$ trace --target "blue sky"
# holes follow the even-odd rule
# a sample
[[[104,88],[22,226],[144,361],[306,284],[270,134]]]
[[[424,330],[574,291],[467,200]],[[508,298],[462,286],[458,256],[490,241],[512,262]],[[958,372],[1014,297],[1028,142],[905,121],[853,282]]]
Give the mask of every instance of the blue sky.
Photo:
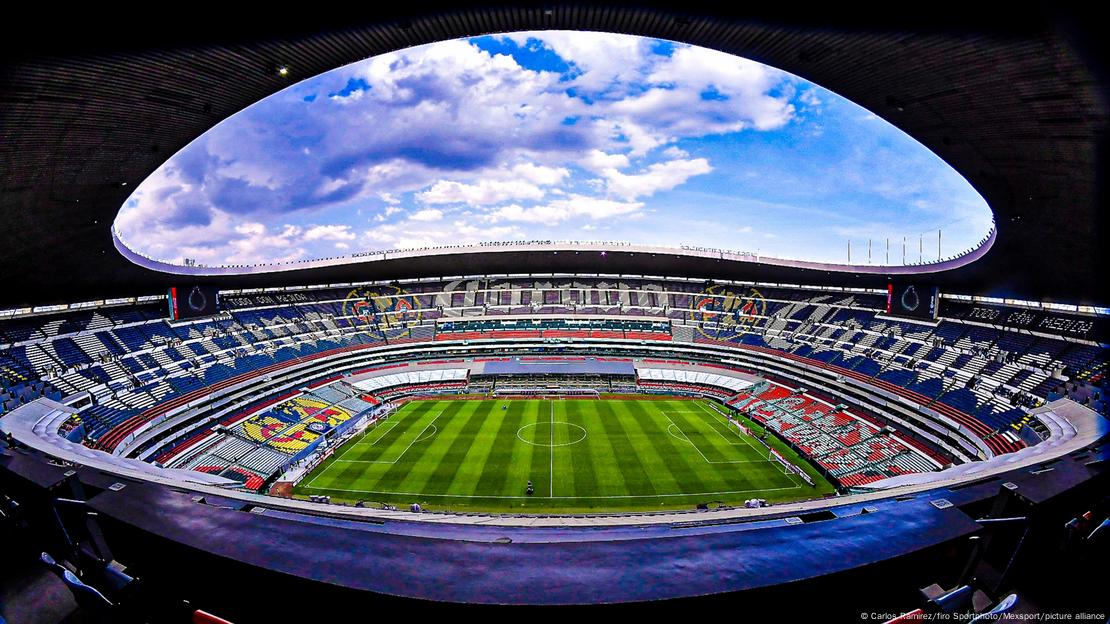
[[[812,83],[756,62],[702,48],[624,35],[556,31],[489,36],[430,44],[368,59],[298,83],[227,119],[178,153],[138,187],[115,220],[120,236],[132,249],[161,260],[219,265],[333,257],[361,251],[505,240],[608,240],[673,246],[696,245],[816,261],[843,262],[851,238],[854,262],[866,262],[867,239],[874,239],[873,263],[884,263],[885,238],[891,238],[891,263],[900,264],[902,237],[908,238],[908,260],[917,261],[918,237],[925,233],[926,260],[936,257],[936,230],[942,227],[945,257],[977,244],[990,226],[990,209],[968,183],[934,154],[875,115]]]

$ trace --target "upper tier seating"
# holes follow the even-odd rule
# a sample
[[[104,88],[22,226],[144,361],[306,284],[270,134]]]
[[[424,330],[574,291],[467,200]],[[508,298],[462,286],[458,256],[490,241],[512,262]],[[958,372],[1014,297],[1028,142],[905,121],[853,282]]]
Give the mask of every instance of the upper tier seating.
[[[343,310],[349,290],[306,291],[283,295],[283,302],[268,294],[225,297],[221,316],[194,322],[167,323],[161,303],[6,319],[0,322],[0,414],[44,394],[55,398],[87,392],[98,410],[87,430],[90,440],[111,449],[131,431],[171,406],[286,363],[345,348],[399,341],[532,338],[532,331],[545,338],[666,339],[737,344],[815,360],[846,374],[905,390],[924,404],[971,419],[999,451],[1018,446],[1006,436],[1033,398],[1047,396],[1061,383],[1044,371],[1065,365],[1071,377],[1101,383],[1106,364],[1106,349],[948,321],[934,328],[874,317],[882,302],[880,295],[819,293],[761,287],[762,304],[725,309],[725,295],[704,293],[704,283],[627,280],[564,280],[560,283],[523,280],[460,281],[445,294],[442,282],[407,285],[413,294],[381,297],[373,324]],[[473,321],[469,315],[542,314],[631,314],[639,319],[584,329],[556,319],[543,320],[537,329],[498,330],[496,321]],[[447,317],[459,327],[437,332],[434,322]],[[392,314],[404,299],[404,313]],[[1092,405],[1105,409],[1105,401],[1093,400]],[[475,322],[488,324],[470,332]]]

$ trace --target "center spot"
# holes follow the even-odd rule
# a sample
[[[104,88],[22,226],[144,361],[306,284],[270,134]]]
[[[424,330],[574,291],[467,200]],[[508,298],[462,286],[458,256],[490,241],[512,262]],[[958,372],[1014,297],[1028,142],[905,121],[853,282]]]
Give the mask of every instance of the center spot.
[[[578,443],[586,438],[587,433],[584,428],[576,424],[559,421],[552,422],[541,422],[529,424],[522,427],[516,433],[517,437],[523,442],[537,446],[550,447],[566,446]]]

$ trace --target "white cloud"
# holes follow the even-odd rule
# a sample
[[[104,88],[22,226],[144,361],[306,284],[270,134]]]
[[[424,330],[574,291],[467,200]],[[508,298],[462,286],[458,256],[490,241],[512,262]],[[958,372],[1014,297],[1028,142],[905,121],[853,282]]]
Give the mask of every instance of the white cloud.
[[[460,177],[478,180],[474,184],[456,180],[441,179],[425,190],[415,194],[416,201],[427,204],[465,204],[471,206],[485,206],[516,200],[538,200],[543,198],[547,191],[544,187],[560,184],[571,174],[567,167],[552,167],[524,161],[511,167],[488,169],[466,174]]]
[[[435,209],[423,209],[412,214],[409,218],[414,221],[425,222],[433,222],[441,220],[445,214],[441,210]]]
[[[304,234],[304,241],[328,240],[339,241],[352,240],[356,238],[349,225],[316,225],[308,229]]]
[[[567,198],[555,200],[543,205],[524,207],[514,204],[497,208],[486,215],[486,220],[490,222],[508,221],[554,225],[572,218],[584,218],[594,220],[608,219],[619,216],[628,216],[641,210],[645,204],[641,202],[622,202],[579,195],[572,195]]]
[[[715,109],[723,102],[727,102],[732,112],[731,116],[762,130],[769,130],[783,126],[794,115],[794,107],[784,98],[776,97],[771,94],[772,89],[785,78],[785,73],[753,61],[710,49],[689,46],[676,49],[669,62],[659,64],[650,78],[654,82],[684,86],[686,91],[700,94],[708,91],[717,93],[728,100],[707,100],[707,105]]]
[[[307,225],[299,236],[257,232],[257,225],[244,225],[250,231],[235,232],[235,224],[261,224],[308,209],[352,204],[352,213],[363,198],[386,204],[371,220],[380,229],[405,209],[410,215],[400,223],[427,223],[445,219],[445,211],[418,207],[457,204],[475,207],[513,205],[521,210],[516,219],[537,222],[577,217],[591,219],[640,210],[632,203],[585,197],[587,192],[631,200],[680,183],[679,165],[641,162],[642,171],[659,175],[656,181],[615,173],[632,167],[630,156],[641,158],[674,139],[716,132],[729,125],[705,123],[704,115],[692,124],[676,124],[669,111],[686,110],[695,115],[713,103],[698,103],[701,82],[676,79],[687,57],[680,46],[671,59],[653,53],[654,41],[599,33],[545,32],[537,35],[575,67],[572,77],[522,67],[509,55],[491,55],[467,41],[449,41],[384,55],[325,74],[251,108],[197,140],[180,166],[160,168],[145,196],[165,195],[169,200],[136,202],[136,208],[123,211],[119,225],[132,240],[146,240],[151,229],[201,231],[224,240],[226,249],[234,238],[267,236],[313,244],[351,241],[355,221],[333,219],[329,225]],[[269,245],[241,243],[233,255],[239,259],[252,248],[261,256],[284,247],[274,239]],[[571,165],[606,176],[605,183],[572,179]],[[649,89],[645,97],[643,84],[671,80],[672,89]],[[568,88],[595,95],[592,104],[568,94]],[[349,93],[306,103],[305,94]],[[663,155],[671,161],[685,160],[674,148]],[[380,237],[396,241],[402,233],[383,230]],[[216,225],[213,216],[219,211],[232,222]],[[371,88],[345,89],[353,81],[364,81]],[[179,246],[155,245],[165,253],[176,253]],[[758,72],[750,71],[744,84],[754,85]],[[705,68],[690,74],[705,83]],[[522,43],[529,35],[509,35]]]
[[[591,92],[619,92],[627,88],[626,84],[637,79],[648,64],[652,43],[650,39],[631,37],[618,37],[607,33],[564,31],[545,31],[529,33],[513,33],[504,36],[522,45],[530,38],[537,38],[562,58],[570,60],[580,72],[569,84]]]
[[[609,154],[597,149],[589,151],[584,158],[580,161],[580,165],[585,169],[596,173],[600,173],[607,169],[624,169],[631,165],[628,156],[619,153]]]
[[[490,180],[482,180],[475,184],[467,184],[441,179],[426,191],[416,194],[416,200],[426,204],[443,204],[464,203],[471,206],[491,205],[509,200],[530,199],[541,199],[544,195],[544,191],[534,184],[521,180],[510,181]]]
[[[266,231],[265,225],[261,223],[253,223],[249,222],[237,225],[234,229],[236,233],[250,236],[259,235]]]
[[[628,200],[651,195],[659,191],[670,190],[684,183],[693,176],[709,173],[712,169],[707,160],[703,158],[684,160],[674,160],[652,164],[643,173],[626,175],[612,169],[605,171],[604,174],[608,181],[607,188],[610,193],[618,197]]]
[[[512,169],[512,174],[514,177],[521,178],[537,185],[544,186],[551,186],[562,182],[569,174],[569,170],[564,167],[549,167],[537,165],[533,163],[527,162],[516,165]]]
[[[426,247],[475,244],[482,241],[514,239],[522,237],[522,233],[516,225],[490,225],[461,219],[455,221],[448,227],[411,221],[399,225],[395,224],[364,232],[364,243],[367,247],[380,249],[384,246],[397,248]]]
[[[473,223],[459,220],[453,223],[455,236],[462,237],[454,239],[469,242],[477,242],[480,240],[505,240],[519,235],[519,229],[515,226],[495,226],[477,225]]]
[[[251,264],[263,261],[284,262],[300,259],[305,256],[305,249],[299,245],[302,229],[296,226],[287,224],[278,232],[271,232],[263,223],[249,222],[237,225],[233,230],[241,236],[228,238],[222,248],[185,248],[183,257],[192,257],[204,263],[212,262],[213,255],[225,259],[216,261],[232,264]]]
[[[829,104],[822,114],[871,132],[886,129],[886,122],[863,123],[874,116],[786,73],[719,52],[604,33],[542,32],[504,35],[520,44],[535,36],[573,67],[569,75],[520,67],[511,55],[488,53],[469,41],[450,41],[398,51],[338,69],[295,86],[213,128],[140,185],[115,222],[123,237],[146,255],[171,260],[189,257],[208,264],[325,256],[346,248],[460,243],[509,238],[569,237],[596,227],[617,238],[690,239],[694,234],[673,225],[680,217],[657,195],[724,168],[726,162],[743,162],[738,193],[767,194],[739,199],[785,205],[794,214],[820,205],[830,213],[829,224],[860,228],[875,220],[883,231],[896,226],[895,209],[912,218],[911,230],[939,227],[988,227],[990,214],[964,180],[928,180],[935,157],[908,158],[899,152],[910,140],[853,136],[837,145],[846,156],[812,176],[801,158],[787,174],[759,161],[724,157],[731,138],[699,140],[708,137],[779,130],[827,147],[840,131],[838,124],[815,125],[805,112]],[[688,210],[721,227],[696,236],[767,236],[772,223],[758,221],[755,235],[729,193],[706,190],[718,185],[690,184],[688,197],[706,198]],[[841,218],[847,192],[870,199],[868,215]],[[353,79],[372,86],[368,89],[346,89]],[[632,228],[627,222],[640,218],[651,221]],[[672,47],[670,56],[655,53],[661,47]]]

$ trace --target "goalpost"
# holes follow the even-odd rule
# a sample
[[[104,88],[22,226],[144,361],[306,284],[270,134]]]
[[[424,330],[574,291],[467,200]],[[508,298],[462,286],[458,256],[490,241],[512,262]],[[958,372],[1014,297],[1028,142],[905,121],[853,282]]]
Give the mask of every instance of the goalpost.
[[[736,426],[738,430],[742,432],[768,450],[768,461],[779,466],[786,475],[794,474],[799,476],[804,481],[811,486],[816,486],[815,482],[806,472],[796,465],[788,461],[765,441],[758,437],[738,420],[733,418],[728,414],[720,410],[715,403],[710,402],[710,406],[717,412],[725,416],[728,422]]]
[[[795,474],[799,476],[808,484],[812,486],[815,484],[811,477],[797,466],[788,461],[776,451],[770,448],[769,452],[768,461],[779,465],[783,470],[785,475]]]
[[[725,418],[727,422],[735,426],[742,433],[750,437],[754,437],[751,431],[734,417],[730,412],[722,410],[715,401],[707,401],[710,408]]]

